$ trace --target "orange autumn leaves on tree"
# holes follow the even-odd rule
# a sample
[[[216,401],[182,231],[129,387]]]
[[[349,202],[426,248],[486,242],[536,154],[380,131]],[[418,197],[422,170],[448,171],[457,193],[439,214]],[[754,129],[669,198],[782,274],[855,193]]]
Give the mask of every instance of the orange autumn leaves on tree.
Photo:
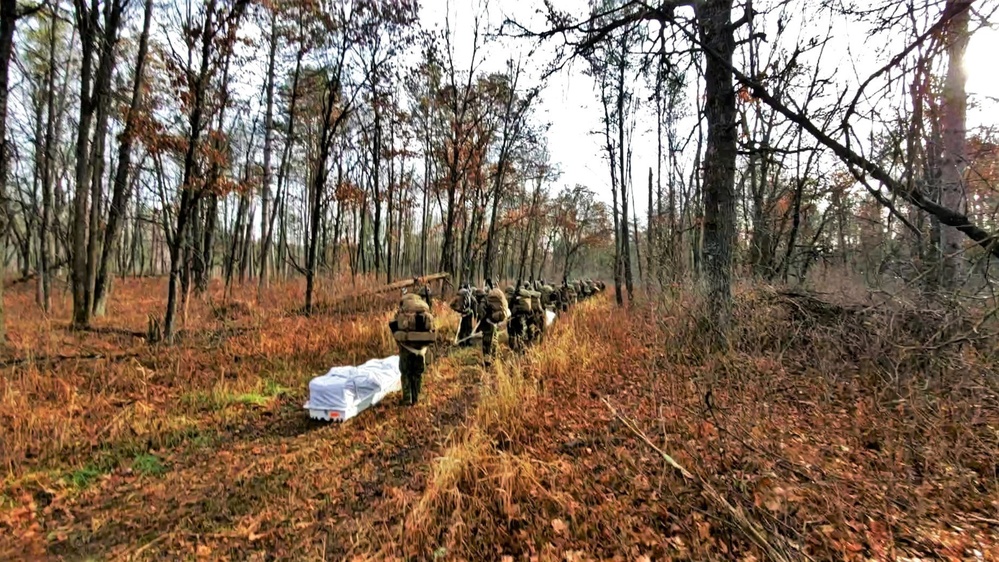
[[[362,204],[366,196],[365,190],[361,187],[354,183],[349,181],[343,181],[335,188],[335,199],[342,204],[351,205],[358,205]]]

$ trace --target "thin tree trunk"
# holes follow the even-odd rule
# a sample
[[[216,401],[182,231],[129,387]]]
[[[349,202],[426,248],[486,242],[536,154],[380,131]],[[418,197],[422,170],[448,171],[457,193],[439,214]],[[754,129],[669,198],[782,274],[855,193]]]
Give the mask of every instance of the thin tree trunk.
[[[271,216],[273,212],[271,208],[271,164],[274,134],[273,126],[274,90],[275,64],[278,41],[277,13],[271,12],[271,26],[265,94],[266,105],[264,125],[265,133],[263,151],[263,162],[261,192],[261,243],[259,264],[260,270],[258,281],[257,298],[259,302],[262,291],[267,287],[269,271],[269,239],[269,226],[272,222]]]
[[[625,93],[624,89],[627,60],[627,34],[621,33],[621,50],[619,54],[617,102],[618,131],[620,166],[619,165],[621,204],[621,253],[622,265],[629,303],[634,299],[631,261],[630,236],[628,225],[628,193],[629,167],[626,162],[626,156],[628,152],[625,147]]]
[[[614,227],[615,250],[614,257],[614,276],[615,296],[618,306],[623,306],[624,302],[622,286],[622,250],[620,220],[618,209],[618,185],[616,167],[616,155],[611,132],[611,117],[608,98],[606,90],[606,75],[601,80],[601,98],[604,111],[604,126],[605,148],[608,157],[612,194],[612,211]]]
[[[47,118],[44,143],[44,161],[42,171],[42,199],[41,218],[39,230],[40,245],[39,254],[39,304],[45,312],[51,311],[51,277],[50,266],[51,262],[49,241],[51,235],[49,231],[53,201],[53,169],[55,164],[54,145],[55,122],[57,118],[55,107],[55,87],[57,28],[58,17],[50,17],[48,65],[46,83],[46,108]]]
[[[121,0],[115,0],[105,6],[105,28],[100,36],[101,42],[101,53],[95,85],[94,98],[97,112],[91,156],[91,189],[90,216],[87,241],[86,305],[92,315],[96,303],[95,296],[96,283],[101,252],[100,247],[103,240],[101,233],[101,212],[103,208],[105,156],[108,126],[111,108],[111,81],[116,62],[115,51],[118,39],[118,31],[122,6]]]
[[[195,79],[191,114],[189,120],[190,133],[185,154],[182,180],[180,187],[182,193],[180,205],[177,215],[177,227],[170,245],[170,275],[168,287],[168,297],[163,329],[163,336],[168,342],[172,342],[175,330],[178,290],[182,272],[181,247],[188,238],[188,226],[192,213],[198,202],[193,184],[195,171],[195,161],[204,124],[205,96],[209,74],[210,56],[214,34],[214,14],[217,0],[209,0],[206,9],[206,19],[201,32],[201,62],[199,73]]]
[[[372,101],[374,117],[374,134],[372,146],[372,162],[373,224],[373,239],[374,271],[380,274],[382,265],[381,238],[381,224],[382,220],[381,209],[381,177],[380,173],[382,142],[381,137],[382,133],[380,104],[375,80],[372,76]]]
[[[390,130],[389,142],[388,175],[388,180],[386,188],[387,196],[387,215],[386,242],[386,283],[391,284],[393,275],[393,246],[394,234],[393,215],[394,169],[394,158],[393,154],[395,141],[393,132]]]
[[[17,10],[17,0],[0,0],[0,232],[6,231],[9,223],[8,217],[7,198],[6,188],[9,170],[9,150],[6,133],[7,127],[9,84],[9,70],[13,49],[13,38],[18,17]],[[0,263],[0,345],[6,345],[7,337],[5,319],[5,308],[3,304],[3,290],[5,275],[5,267]],[[0,255],[6,255],[6,243],[4,237],[0,244]]]
[[[130,170],[132,151],[135,134],[136,118],[140,103],[144,79],[143,78],[153,6],[152,0],[146,0],[144,11],[143,29],[140,37],[130,104],[125,117],[126,123],[120,138],[117,167],[114,178],[113,191],[94,291],[94,306],[93,313],[98,316],[105,314],[106,302],[110,289],[110,278],[108,274],[108,267],[112,249],[116,246],[124,223],[123,219],[130,195],[128,174]]]

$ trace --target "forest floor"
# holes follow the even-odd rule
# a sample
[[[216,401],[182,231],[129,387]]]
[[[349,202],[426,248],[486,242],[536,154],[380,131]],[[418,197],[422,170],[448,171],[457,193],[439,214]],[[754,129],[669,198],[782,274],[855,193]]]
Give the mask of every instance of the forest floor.
[[[166,285],[156,278],[119,282],[107,315],[87,334],[68,331],[68,298],[63,294],[47,319],[34,306],[29,286],[9,289],[6,298],[11,343],[0,373],[0,559],[459,560],[901,560],[906,559],[999,560],[999,405],[995,341],[972,340],[931,350],[906,343],[921,335],[900,315],[876,316],[770,290],[739,290],[730,351],[722,354],[705,350],[709,334],[694,302],[682,297],[620,310],[603,294],[560,318],[540,345],[517,357],[503,347],[501,362],[483,370],[477,349],[439,349],[425,378],[423,403],[402,408],[397,394],[340,426],[310,422],[302,408],[309,379],[331,367],[395,353],[387,328],[391,301],[371,311],[303,316],[296,310],[299,286],[275,287],[256,304],[253,289],[224,304],[216,287],[206,298],[193,298],[177,344],[148,346],[142,338],[149,314],[161,315]],[[458,319],[441,307],[438,312],[450,336]]]

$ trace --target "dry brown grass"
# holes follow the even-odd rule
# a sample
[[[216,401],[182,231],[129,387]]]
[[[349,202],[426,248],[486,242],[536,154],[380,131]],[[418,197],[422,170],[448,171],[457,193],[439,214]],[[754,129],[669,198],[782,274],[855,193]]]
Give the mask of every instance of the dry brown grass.
[[[253,287],[226,301],[216,286],[208,299],[192,299],[178,346],[151,346],[120,332],[144,329],[148,315],[161,312],[162,280],[121,282],[101,333],[70,333],[67,303],[61,299],[50,319],[36,312],[29,291],[8,293],[13,349],[18,358],[88,353],[135,354],[125,359],[31,360],[5,369],[0,377],[0,461],[6,473],[0,493],[0,559],[22,556],[250,559],[502,559],[573,560],[766,558],[766,552],[745,528],[761,528],[775,547],[792,558],[871,559],[930,556],[996,559],[999,490],[995,345],[985,321],[971,341],[950,344],[963,326],[942,310],[930,311],[920,323],[912,305],[855,306],[856,300],[841,297],[834,308],[774,289],[739,288],[730,351],[713,353],[700,302],[686,294],[620,311],[605,296],[585,303],[558,321],[543,344],[515,357],[504,350],[494,368],[482,370],[477,349],[440,350],[425,379],[426,401],[415,408],[397,408],[395,398],[343,426],[309,425],[301,410],[307,379],[335,364],[355,363],[396,352],[386,329],[393,299],[348,312],[299,315],[301,286],[272,287],[257,304]],[[607,400],[655,444],[697,477],[680,476],[607,408]],[[458,320],[441,302],[435,308],[444,339],[452,339]],[[707,484],[745,519],[704,493]]]

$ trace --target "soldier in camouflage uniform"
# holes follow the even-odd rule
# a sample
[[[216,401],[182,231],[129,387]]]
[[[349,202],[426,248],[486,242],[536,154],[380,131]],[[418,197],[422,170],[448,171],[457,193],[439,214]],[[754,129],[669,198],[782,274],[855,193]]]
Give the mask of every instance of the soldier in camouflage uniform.
[[[399,349],[399,365],[401,376],[403,403],[407,405],[416,405],[422,386],[422,377],[426,368],[426,352],[433,339],[433,334],[435,330],[433,318],[429,311],[418,298],[410,294],[403,296],[397,316],[388,324],[397,342]],[[400,325],[400,316],[405,313],[418,314],[417,324],[413,326]],[[426,337],[418,339],[412,339],[412,333],[424,333]],[[400,333],[406,333],[407,337],[400,337]]]
[[[564,313],[568,311],[570,305],[569,296],[569,288],[565,279],[563,279],[563,283],[558,289],[558,294],[559,308],[560,312]]]
[[[466,285],[459,290],[457,295],[451,304],[451,308],[460,314],[461,318],[457,335],[458,346],[465,347],[472,345],[471,337],[474,331],[476,319],[475,314],[477,307],[473,296],[469,287]]]
[[[508,344],[511,349],[515,351],[521,351],[526,343],[529,336],[530,312],[529,305],[526,309],[521,303],[525,300],[529,301],[528,297],[523,296],[521,287],[518,281],[516,288],[508,287],[507,292],[507,297],[510,304],[510,309],[512,315],[507,325],[508,337]]]
[[[534,332],[531,337],[531,343],[541,342],[544,338],[546,330],[545,319],[545,311],[543,299],[539,290],[535,290],[534,293],[536,296],[533,301],[537,306],[532,307],[532,312],[533,328]]]
[[[494,356],[496,340],[496,330],[497,318],[502,315],[503,311],[496,310],[494,306],[490,304],[488,293],[494,289],[492,279],[487,279],[485,289],[478,304],[478,315],[481,319],[481,330],[483,335],[482,342],[483,361],[486,366],[490,365]]]

